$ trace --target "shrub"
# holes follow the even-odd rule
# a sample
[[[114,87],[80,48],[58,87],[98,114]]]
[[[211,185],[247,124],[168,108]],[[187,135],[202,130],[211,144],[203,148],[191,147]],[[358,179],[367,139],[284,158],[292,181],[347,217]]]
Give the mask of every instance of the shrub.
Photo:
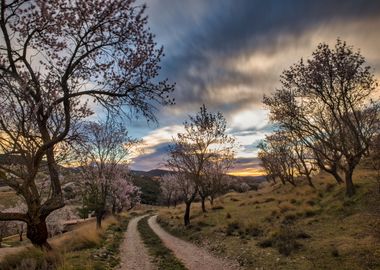
[[[265,239],[258,242],[257,245],[262,248],[265,248],[272,247],[273,243],[272,244],[272,239],[268,238],[269,239]]]
[[[228,223],[227,226],[226,231],[226,235],[231,236],[229,235],[233,235],[234,232],[240,228],[240,226],[239,222],[235,221]]]
[[[284,254],[282,255],[288,256],[294,251],[300,248],[301,244],[296,241],[296,235],[290,226],[282,226],[278,234],[274,239],[276,248],[278,249],[279,253]]]
[[[286,214],[284,217],[282,222],[285,223],[290,223],[294,222],[297,218],[297,216],[293,213],[288,213],[290,214]]]
[[[259,225],[255,224],[251,224],[247,225],[247,226],[245,230],[245,233],[248,235],[255,237],[261,236],[263,233],[263,231]]]
[[[312,200],[308,200],[307,202],[306,200],[306,204],[311,205],[309,206],[313,206],[317,203],[316,202]]]
[[[297,239],[307,239],[311,238],[311,236],[305,232],[301,231],[297,233],[296,236]]]
[[[290,203],[295,204],[297,204],[297,200],[293,198],[293,199],[290,200]]]
[[[202,227],[213,226],[205,222],[201,221],[200,221],[196,224],[200,227]]]
[[[331,255],[334,257],[339,257],[340,254],[339,253],[338,249],[335,247],[334,246],[331,252]]]
[[[336,184],[331,183],[327,183],[325,189],[326,192],[330,192],[334,189],[335,185]]]
[[[275,247],[279,252],[281,254],[288,256],[294,251],[298,249],[302,246],[297,240],[297,236],[299,236],[299,234],[294,232],[291,226],[282,226],[279,231],[275,233],[269,238],[259,241],[257,245],[263,248],[271,247]]]
[[[277,216],[278,215],[278,211],[277,210],[273,210],[271,213],[271,216]]]
[[[304,213],[305,217],[312,217],[318,214],[319,211],[315,209],[313,209],[309,208],[311,209],[306,209]]]

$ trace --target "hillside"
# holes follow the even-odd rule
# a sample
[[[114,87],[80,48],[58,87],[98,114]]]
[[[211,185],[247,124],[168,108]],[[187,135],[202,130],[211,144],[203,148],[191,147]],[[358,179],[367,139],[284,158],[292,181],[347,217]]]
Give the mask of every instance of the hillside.
[[[314,178],[317,187],[315,190],[303,184],[296,187],[265,184],[257,191],[252,191],[245,193],[230,193],[218,199],[212,208],[208,206],[208,213],[202,214],[199,204],[194,204],[191,215],[191,227],[185,230],[182,223],[183,206],[169,209],[161,209],[159,217],[160,223],[169,231],[178,236],[202,246],[223,257],[227,257],[236,260],[247,269],[380,269],[380,207],[378,203],[380,196],[377,192],[377,186],[373,179],[374,173],[363,168],[356,171],[354,178],[359,191],[353,198],[347,199],[344,194],[344,186],[337,185],[329,175],[321,174]]]

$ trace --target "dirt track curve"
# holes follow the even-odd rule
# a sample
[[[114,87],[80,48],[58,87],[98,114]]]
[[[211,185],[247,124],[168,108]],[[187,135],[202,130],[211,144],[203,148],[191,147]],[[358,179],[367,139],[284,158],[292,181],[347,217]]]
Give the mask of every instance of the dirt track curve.
[[[146,216],[136,217],[129,222],[126,234],[123,242],[120,249],[120,257],[121,261],[119,269],[122,270],[154,270],[156,269],[152,263],[147,251],[142,241],[139,233],[137,229],[137,225],[138,221]]]
[[[156,234],[160,237],[163,242],[168,248],[172,250],[176,257],[183,262],[186,267],[190,270],[237,270],[241,268],[236,264],[216,257],[204,250],[190,243],[173,236],[165,231],[160,226],[157,222],[157,216],[152,216],[148,221],[149,225]]]

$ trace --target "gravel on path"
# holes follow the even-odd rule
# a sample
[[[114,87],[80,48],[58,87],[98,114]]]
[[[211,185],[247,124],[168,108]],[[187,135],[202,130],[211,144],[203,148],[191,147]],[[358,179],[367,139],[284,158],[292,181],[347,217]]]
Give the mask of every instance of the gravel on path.
[[[170,249],[171,249],[177,258],[182,261],[189,270],[237,270],[241,269],[237,263],[228,261],[214,256],[207,251],[195,245],[173,236],[165,231],[157,222],[157,216],[153,216],[148,220],[148,224],[152,229],[161,239],[164,244]]]
[[[138,221],[147,215],[144,216],[136,217],[129,222],[127,230],[124,240],[120,248],[120,258],[121,260],[119,270],[156,270],[155,266],[151,263],[151,259],[148,254],[147,250],[144,245],[142,241],[139,233],[137,229],[137,225]]]

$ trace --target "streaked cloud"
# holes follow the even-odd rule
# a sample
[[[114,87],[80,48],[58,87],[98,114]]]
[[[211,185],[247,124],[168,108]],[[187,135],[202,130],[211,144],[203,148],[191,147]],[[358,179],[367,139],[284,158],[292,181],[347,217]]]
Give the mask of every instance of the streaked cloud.
[[[140,122],[136,125],[138,135],[144,136],[146,159],[140,156],[138,160],[140,167],[147,161],[146,169],[151,169],[155,167],[149,158],[159,159],[163,144],[169,143],[171,136],[175,135],[188,115],[197,112],[202,104],[206,104],[210,111],[221,111],[229,123],[229,132],[236,137],[241,146],[238,152],[238,158],[254,158],[257,153],[257,145],[272,129],[268,123],[267,113],[261,103],[263,95],[271,93],[279,86],[279,78],[283,70],[303,58],[309,58],[319,43],[324,42],[333,45],[338,37],[360,50],[374,70],[376,76],[380,79],[380,2],[355,0],[339,1],[311,1],[291,0],[287,1],[241,0],[237,1],[221,0],[194,0],[188,1],[162,0],[154,1],[147,2],[151,29],[157,36],[158,43],[164,45],[166,56],[162,62],[162,75],[177,83],[175,95],[177,105],[160,109],[157,113],[160,123],[160,127],[143,128]],[[249,171],[240,161],[236,167]]]

